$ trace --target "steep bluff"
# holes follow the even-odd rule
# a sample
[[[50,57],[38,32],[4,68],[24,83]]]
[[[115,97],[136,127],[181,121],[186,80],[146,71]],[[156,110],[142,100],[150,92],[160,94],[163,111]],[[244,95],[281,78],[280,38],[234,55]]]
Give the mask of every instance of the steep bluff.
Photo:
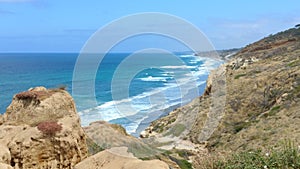
[[[300,89],[300,29],[294,28],[272,35],[245,47],[238,53],[234,57],[226,66],[226,79],[227,85],[226,92],[227,94],[225,111],[219,126],[209,140],[209,148],[219,150],[229,150],[234,151],[256,149],[267,149],[271,147],[275,147],[286,140],[295,141],[295,144],[299,144],[300,136],[300,131],[298,126],[300,126],[300,103]]]
[[[210,151],[222,152],[227,151],[241,151],[257,149],[268,149],[277,146],[286,140],[290,140],[299,146],[300,134],[300,110],[300,28],[293,28],[274,35],[269,36],[242,49],[238,53],[234,54],[230,60],[215,71],[210,74],[205,92],[201,97],[197,98],[191,103],[175,110],[167,116],[153,122],[143,133],[143,137],[153,137],[157,140],[170,140],[178,143],[183,140],[191,142],[204,147]],[[215,104],[212,100],[224,96],[225,103],[221,113],[210,114],[211,110]],[[224,78],[226,83],[224,93],[213,94],[214,90],[223,82],[217,79]],[[195,153],[189,157],[193,158],[195,168],[202,164],[197,155],[202,153]],[[173,148],[180,148],[177,144],[173,144]]]

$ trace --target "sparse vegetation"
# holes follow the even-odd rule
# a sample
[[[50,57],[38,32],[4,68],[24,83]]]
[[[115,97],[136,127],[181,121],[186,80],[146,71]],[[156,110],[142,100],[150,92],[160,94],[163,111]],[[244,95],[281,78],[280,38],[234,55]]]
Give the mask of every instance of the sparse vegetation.
[[[300,85],[295,88],[295,93],[299,93],[300,91]]]
[[[89,155],[93,155],[99,152],[105,150],[101,147],[91,139],[89,138],[86,139],[86,140],[88,148]]]
[[[216,156],[211,156],[200,161],[202,165],[200,169],[300,169],[300,150],[296,145],[289,141],[289,142],[285,143],[283,147],[266,152],[259,150],[243,152],[240,152],[236,154],[228,155],[224,157]]]
[[[187,157],[191,155],[191,153],[186,150],[176,150],[176,152],[180,157],[185,158],[189,158]]]
[[[293,61],[288,64],[289,67],[294,67],[300,65],[300,60],[295,60],[297,61]]]
[[[276,106],[274,107],[270,110],[269,115],[272,116],[274,115],[280,110],[281,106]]]
[[[50,95],[50,93],[46,91],[24,91],[26,92],[22,92],[18,94],[16,94],[16,98],[20,99],[21,100],[27,100],[27,99],[40,101],[44,99],[49,97]]]
[[[186,128],[184,124],[176,124],[172,127],[171,128],[166,134],[167,135],[171,135],[171,134],[177,137],[181,135],[181,134]]]
[[[191,169],[193,168],[191,163],[187,161],[188,157],[187,159],[188,152],[183,150],[179,150],[173,149],[174,150],[166,151],[165,152],[161,154],[168,159],[176,163],[180,168],[181,169]],[[161,159],[161,156],[156,156],[157,159]]]
[[[125,129],[125,127],[124,129],[121,125],[115,124],[111,124],[111,127],[118,131],[124,135],[128,135],[128,134]]]
[[[239,74],[235,76],[234,79],[240,79],[238,78],[243,77],[247,75],[245,74]]]
[[[250,126],[250,122],[239,122],[235,124],[234,125],[234,133],[238,133],[238,132],[247,127]]]
[[[299,49],[300,29],[290,29],[249,45],[233,56],[234,60],[228,63],[226,75],[227,80],[226,91],[226,103],[224,113],[218,127],[209,139],[207,147],[212,151],[217,153],[235,151],[243,151],[248,152],[253,149],[260,149],[264,152],[268,145],[274,145],[278,140],[289,139],[297,140],[297,144],[299,144],[299,112],[300,85],[299,70],[300,63],[299,60]],[[239,68],[234,70],[233,68],[237,63],[242,64],[241,60],[253,60],[253,62],[249,62],[246,69]],[[254,51],[257,47],[271,45],[270,49]],[[198,134],[201,129],[199,124],[193,131]],[[204,112],[208,110],[201,106],[200,111]]]
[[[183,169],[192,169],[192,164],[190,163],[186,160],[179,160],[175,161],[180,168]]]

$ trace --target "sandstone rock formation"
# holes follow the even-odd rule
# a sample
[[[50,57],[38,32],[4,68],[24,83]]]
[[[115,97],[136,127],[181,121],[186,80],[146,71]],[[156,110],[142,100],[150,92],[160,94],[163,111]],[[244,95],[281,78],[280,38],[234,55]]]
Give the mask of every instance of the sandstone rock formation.
[[[167,164],[159,160],[145,161],[139,160],[131,154],[127,153],[128,148],[137,155],[141,155],[152,151],[150,147],[138,139],[131,136],[126,133],[125,129],[118,125],[112,124],[105,122],[95,122],[85,129],[90,137],[89,139],[80,125],[80,120],[76,110],[74,102],[71,96],[64,89],[54,89],[48,90],[43,87],[37,87],[15,95],[12,102],[4,115],[0,117],[0,169],[61,169],[82,168],[101,169],[110,168],[119,169],[152,168],[163,169],[168,168]],[[112,148],[112,149],[101,152],[88,158],[88,151],[87,140],[90,141],[98,147],[97,152],[103,148]],[[120,146],[127,146],[124,148],[114,148]],[[138,151],[144,152],[142,154]]]
[[[128,153],[126,147],[118,147],[120,148],[115,148],[108,150],[103,151],[99,153],[84,160],[75,166],[75,169],[169,169],[168,165],[162,161],[156,160],[143,161],[136,158],[131,154]]]
[[[12,169],[14,168],[10,166],[10,165],[2,163],[0,163],[0,168],[3,169]]]
[[[86,136],[80,125],[80,120],[77,114],[74,102],[72,98],[65,90],[59,89],[48,90],[43,87],[37,87],[28,91],[20,93],[14,96],[13,100],[3,117],[0,127],[0,168],[28,169],[43,168],[51,169],[64,168],[72,168],[79,162],[87,157]],[[58,130],[53,130],[52,126],[48,126],[38,129],[37,125],[44,123],[49,124],[46,122],[59,126]]]

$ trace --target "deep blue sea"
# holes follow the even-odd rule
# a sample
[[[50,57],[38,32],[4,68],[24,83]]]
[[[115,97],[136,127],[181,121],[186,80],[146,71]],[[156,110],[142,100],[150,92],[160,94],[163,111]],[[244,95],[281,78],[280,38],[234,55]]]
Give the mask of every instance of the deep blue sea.
[[[95,93],[97,101],[97,106],[92,107],[87,104],[88,102],[85,97],[74,97],[78,112],[81,117],[82,126],[86,126],[91,122],[98,120],[105,120],[114,123],[121,124],[130,133],[136,135],[148,125],[152,121],[162,116],[176,108],[189,102],[196,97],[202,94],[205,87],[205,82],[210,70],[218,66],[221,62],[207,58],[196,56],[192,54],[175,54],[185,65],[180,66],[174,66],[169,59],[164,59],[164,54],[151,54],[156,56],[161,55],[159,60],[156,61],[160,63],[161,68],[155,68],[149,67],[146,69],[136,72],[132,72],[130,68],[122,70],[122,77],[114,77],[114,73],[118,67],[130,54],[126,53],[111,53],[106,54],[99,67],[95,81]],[[10,103],[14,94],[27,90],[32,87],[40,86],[44,86],[48,88],[53,88],[61,86],[67,86],[67,90],[72,94],[72,81],[74,68],[78,55],[78,53],[3,53],[0,56],[0,113],[3,114]],[[128,90],[130,96],[126,98],[121,98],[118,100],[112,99],[112,78],[122,78],[133,73],[134,75],[130,82]],[[121,105],[130,105],[137,111],[133,112],[120,111]],[[146,62],[140,63],[138,60],[130,66],[132,68]],[[197,85],[187,85],[193,82]],[[193,86],[197,88],[197,92],[195,93],[195,88]],[[186,72],[190,72],[188,76]],[[125,91],[117,91],[121,93]]]

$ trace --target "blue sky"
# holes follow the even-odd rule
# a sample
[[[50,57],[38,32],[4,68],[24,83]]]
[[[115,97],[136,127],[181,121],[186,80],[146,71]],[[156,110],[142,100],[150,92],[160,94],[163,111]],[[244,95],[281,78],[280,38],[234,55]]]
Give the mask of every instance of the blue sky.
[[[0,0],[0,52],[79,52],[85,43],[94,32],[112,21],[124,16],[136,13],[145,12],[160,12],[172,14],[182,18],[196,25],[209,39],[217,49],[223,49],[241,47],[276,32],[290,28],[300,22],[300,0],[294,0],[277,1],[265,0],[240,1],[234,0],[220,1],[180,0],[127,0],[129,1],[113,0],[104,1],[96,0],[25,0]],[[139,46],[141,40],[131,41],[115,49],[120,52],[134,50],[133,46]],[[181,50],[176,44],[168,43],[171,50]],[[150,47],[154,40],[145,41]]]

